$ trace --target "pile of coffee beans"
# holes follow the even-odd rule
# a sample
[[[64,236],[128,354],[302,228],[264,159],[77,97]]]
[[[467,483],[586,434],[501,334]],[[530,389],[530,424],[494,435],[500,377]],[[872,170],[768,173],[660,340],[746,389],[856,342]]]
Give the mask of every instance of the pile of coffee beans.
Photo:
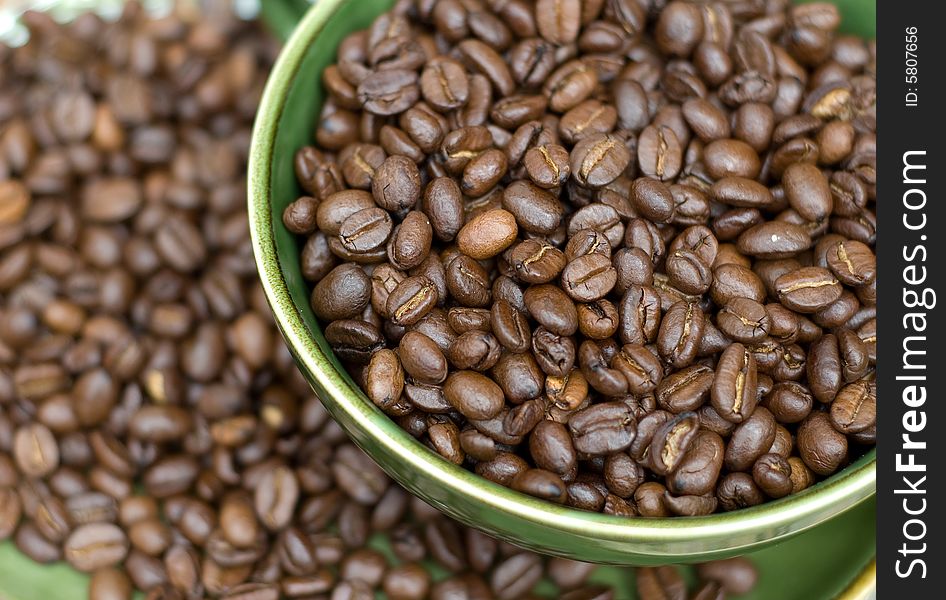
[[[181,600],[203,598],[373,600],[380,590],[391,600],[528,599],[541,579],[552,597],[574,600],[613,600],[611,589],[588,581],[593,564],[541,557],[460,526],[399,488],[344,435],[309,389],[277,335],[256,278],[247,229],[244,173],[251,121],[276,46],[255,26],[230,20],[187,22],[175,16],[152,20],[130,3],[118,23],[106,23],[89,14],[64,27],[35,12],[24,17],[33,34],[29,45],[13,50],[0,46],[0,537],[39,564],[61,561],[91,575],[88,594],[92,600],[129,600],[135,588],[152,600]],[[756,582],[754,567],[742,558],[701,565],[695,598],[716,599],[744,592]],[[637,580],[642,600],[687,599],[687,589],[675,568],[640,569]]]
[[[322,78],[327,94],[312,145],[299,149],[294,166],[304,194],[285,209],[284,225],[304,238],[302,272],[312,283],[311,308],[324,325],[325,338],[373,403],[444,458],[505,486],[561,504],[623,516],[698,515],[744,508],[800,491],[840,469],[876,443],[875,45],[837,33],[839,10],[829,3],[794,5],[787,0],[696,2],[649,0],[416,0],[398,2],[367,29],[346,37]]]

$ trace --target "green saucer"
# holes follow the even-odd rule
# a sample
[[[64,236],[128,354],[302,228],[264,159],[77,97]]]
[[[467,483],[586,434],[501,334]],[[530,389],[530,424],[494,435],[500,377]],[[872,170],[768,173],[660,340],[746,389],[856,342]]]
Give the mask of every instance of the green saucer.
[[[759,584],[753,593],[742,598],[760,600],[863,600],[862,587],[845,592],[851,582],[870,564],[875,553],[875,501],[871,499],[827,523],[782,543],[751,554],[760,572]],[[10,541],[0,544],[0,600],[84,600],[87,596],[88,577],[73,570],[67,564],[39,565],[22,555]],[[618,567],[600,567],[593,575],[592,580],[614,586],[617,600],[635,600],[632,570]],[[386,553],[392,564],[396,562],[383,536],[379,535],[372,540],[372,545]],[[550,582],[541,582],[535,591],[546,598],[556,598],[556,591]],[[427,563],[435,577],[441,579],[447,574],[436,565]]]

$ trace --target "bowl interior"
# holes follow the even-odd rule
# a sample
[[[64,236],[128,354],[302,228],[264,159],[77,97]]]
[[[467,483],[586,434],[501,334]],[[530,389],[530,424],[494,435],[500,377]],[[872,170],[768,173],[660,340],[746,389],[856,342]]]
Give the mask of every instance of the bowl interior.
[[[393,477],[410,490],[453,517],[505,539],[547,553],[616,564],[644,564],[689,561],[739,554],[804,530],[846,510],[873,493],[876,455],[873,450],[837,475],[797,495],[746,510],[703,517],[667,519],[625,519],[569,509],[509,490],[449,463],[403,431],[365,397],[332,354],[309,304],[309,286],[301,274],[299,241],[283,226],[280,216],[284,207],[301,193],[292,170],[295,150],[312,142],[315,123],[323,97],[319,73],[335,59],[335,48],[348,33],[367,27],[375,16],[390,6],[391,0],[321,0],[305,17],[284,50],[272,74],[262,102],[253,141],[250,170],[250,218],[256,256],[265,289],[279,325],[305,375],[337,421]],[[874,3],[858,0],[854,3],[865,6]]]

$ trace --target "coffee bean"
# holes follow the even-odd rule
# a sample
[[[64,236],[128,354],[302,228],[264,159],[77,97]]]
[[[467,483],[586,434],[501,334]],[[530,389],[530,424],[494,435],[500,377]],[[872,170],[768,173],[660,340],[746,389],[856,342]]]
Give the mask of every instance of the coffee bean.
[[[454,61],[445,57],[439,57],[427,63],[420,77],[420,88],[425,100],[437,109],[444,110],[451,110],[459,108],[465,104],[469,96],[469,80],[461,65]]]
[[[11,537],[19,524],[22,514],[22,504],[19,496],[13,488],[8,487],[0,488],[0,539],[6,540]]]
[[[444,386],[444,394],[449,403],[466,416],[472,419],[488,419],[497,415],[501,411],[503,404],[503,393],[500,387],[491,380],[474,371],[460,371],[448,376]]]
[[[439,296],[436,285],[429,278],[422,276],[413,276],[400,282],[390,294],[386,303],[386,312],[390,315],[390,319],[394,324],[404,326],[413,325],[422,319],[433,307],[437,303]]]
[[[764,454],[756,460],[752,468],[753,478],[761,490],[768,496],[772,498],[779,498],[791,493],[792,487],[791,476],[791,467],[786,459],[776,454]]]
[[[649,447],[650,467],[657,475],[665,475],[674,471],[684,456],[699,429],[699,420],[696,414],[691,412],[685,412],[677,415],[667,421],[655,430]]]
[[[861,242],[850,240],[839,240],[830,247],[826,255],[827,265],[839,280],[846,285],[861,286],[872,283],[876,276],[876,258],[870,248]]]
[[[581,4],[574,0],[542,0],[536,4],[536,25],[541,36],[552,44],[563,45],[574,42],[579,33]]]
[[[638,569],[636,585],[638,594],[642,599],[649,600],[663,598],[678,600],[682,600],[687,597],[686,584],[674,566],[664,566],[662,567],[643,567]]]
[[[378,71],[370,74],[358,85],[357,92],[359,102],[369,111],[375,114],[385,116],[397,114],[407,109],[419,99],[420,91],[417,83],[418,78],[415,72],[397,69]]]
[[[759,303],[747,298],[732,298],[719,312],[717,318],[717,325],[724,334],[737,341],[749,344],[761,341],[766,338],[771,326],[769,318],[765,308]]]
[[[547,235],[552,233],[560,226],[563,215],[563,208],[560,202],[550,193],[531,183],[519,180],[512,183],[504,189],[502,201],[503,208],[513,215],[519,227],[528,232],[540,235]]]
[[[663,125],[648,125],[640,134],[638,141],[637,157],[640,168],[644,175],[663,181],[671,180],[679,174],[683,161],[683,150],[681,144],[673,130]]]
[[[613,402],[594,405],[574,413],[568,423],[575,447],[580,452],[595,455],[609,454],[623,450],[631,444],[636,433],[636,423],[628,408],[620,403]]]
[[[630,153],[621,141],[614,136],[607,134],[596,134],[588,137],[578,142],[573,149],[571,157],[571,167],[572,175],[578,184],[594,188],[600,188],[613,181],[624,171],[630,161]]]
[[[774,204],[775,200],[770,190],[761,184],[751,179],[731,176],[720,179],[713,184],[711,191],[712,197],[719,202],[735,207],[765,209]],[[732,222],[738,217],[745,219],[754,217],[756,213],[746,212],[729,214],[729,218]],[[735,225],[728,222],[720,222],[721,216],[717,221],[717,230]]]
[[[500,253],[511,245],[515,240],[518,230],[514,217],[511,213],[501,209],[494,209],[482,213],[470,220],[462,227],[457,236],[457,243],[461,252],[477,260],[489,258]]]
[[[720,471],[723,465],[724,449],[724,443],[720,435],[702,428],[693,438],[674,471],[667,479],[667,487],[673,494],[700,495],[711,493],[716,486]]]
[[[770,412],[763,407],[757,407],[749,417],[736,426],[727,445],[725,455],[725,466],[732,471],[748,471],[755,461],[770,448],[775,438],[776,431],[774,418]]]
[[[802,163],[796,163],[785,169],[782,178],[782,184],[790,206],[796,210],[804,220],[818,222],[823,221],[831,215],[833,205],[833,201],[828,181],[818,168],[813,165]]]
[[[835,428],[842,433],[848,434],[862,431],[876,424],[876,387],[872,382],[858,381],[847,385],[840,390],[831,405],[830,412],[831,421]]]
[[[829,270],[819,267],[806,267],[783,275],[775,281],[775,287],[781,303],[788,308],[803,313],[812,313],[822,309],[839,298],[842,292],[842,286]]]
[[[617,282],[617,272],[612,265],[610,260],[602,254],[593,253],[577,257],[566,265],[562,273],[562,285],[568,295],[574,300],[582,302],[591,302],[602,298],[607,295]]]
[[[646,344],[656,341],[662,319],[660,299],[656,291],[653,287],[634,284],[630,286],[624,296],[619,310],[620,318],[620,330],[621,340],[626,343]]]
[[[704,316],[702,310],[693,304],[685,301],[681,301],[673,304],[660,321],[660,326],[657,339],[657,346],[662,356],[676,367],[681,368],[687,366],[695,357],[704,330]]]
[[[714,383],[715,379],[713,370],[704,365],[695,365],[673,373],[662,380],[656,389],[656,399],[660,406],[669,412],[678,413],[697,409],[701,406]]]
[[[131,600],[133,592],[132,584],[127,575],[119,569],[113,568],[106,568],[95,571],[92,575],[89,582],[89,598],[96,600]]]
[[[266,528],[272,531],[278,531],[287,525],[292,517],[299,494],[298,481],[292,471],[285,467],[279,467],[264,474],[255,492],[255,508],[257,516]]]
[[[796,382],[778,382],[766,398],[765,404],[779,423],[791,424],[800,422],[810,413],[813,405],[813,398],[809,389],[803,385]]]
[[[96,570],[118,564],[125,558],[128,552],[129,542],[124,532],[116,525],[104,523],[95,523],[82,526],[73,531],[65,543],[63,550],[64,558],[76,569],[85,572],[92,572]]]
[[[811,241],[807,231],[800,226],[779,221],[761,223],[752,227],[745,231],[739,236],[737,244],[740,251],[758,258],[770,259],[791,257],[810,247]]]
[[[523,158],[523,163],[530,178],[540,188],[548,189],[563,185],[567,182],[571,172],[568,150],[556,143],[530,148]]]
[[[393,226],[388,212],[378,207],[361,210],[351,215],[343,222],[339,231],[339,236],[345,248],[354,253],[366,253],[377,249],[386,243],[391,233]]]
[[[142,191],[137,182],[129,178],[112,178],[93,181],[86,185],[82,191],[82,205],[81,209],[84,217],[93,221],[111,223],[123,221],[136,213],[140,207],[143,200]],[[29,198],[17,202],[25,204]]]
[[[28,477],[44,477],[58,468],[60,460],[60,449],[52,432],[46,427],[39,423],[23,426],[16,430],[13,441],[13,455],[20,470]]]
[[[628,389],[633,393],[638,395],[651,392],[656,389],[663,376],[663,371],[659,358],[646,347],[638,344],[626,344],[614,356],[611,360],[610,366],[621,373],[627,381]]]
[[[566,494],[565,486],[560,477],[549,471],[541,469],[529,469],[515,476],[509,484],[512,489],[546,500],[560,503],[565,501]]]
[[[399,356],[405,371],[417,381],[422,383],[435,384],[443,382],[447,375],[448,366],[445,357],[436,344],[427,336],[417,332],[408,332],[402,337],[399,348]]]

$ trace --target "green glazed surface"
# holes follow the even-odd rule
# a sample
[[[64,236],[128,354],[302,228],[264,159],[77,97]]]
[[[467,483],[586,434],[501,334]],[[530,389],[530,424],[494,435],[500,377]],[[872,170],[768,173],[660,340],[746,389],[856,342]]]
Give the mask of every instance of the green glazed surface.
[[[250,221],[256,257],[263,285],[280,327],[304,373],[336,420],[389,474],[409,490],[456,519],[507,540],[542,552],[609,564],[650,564],[693,561],[742,554],[799,533],[847,510],[873,494],[875,485],[875,452],[870,452],[839,474],[798,495],[737,512],[702,517],[667,519],[628,519],[574,510],[535,499],[492,483],[442,459],[398,427],[365,397],[334,358],[308,304],[308,286],[301,276],[298,241],[282,225],[280,213],[300,192],[294,178],[292,162],[295,150],[311,141],[322,96],[319,76],[323,68],[333,62],[338,43],[350,32],[367,27],[375,17],[392,3],[388,0],[321,0],[304,16],[284,49],[270,77],[256,123],[250,158]],[[845,26],[860,27],[873,19],[872,10],[870,18],[850,19]],[[860,1],[858,5],[873,7],[872,3]]]
[[[869,500],[836,519],[785,542],[751,554],[761,576],[756,589],[741,600],[867,600],[863,594],[850,593],[842,594],[846,587],[870,561],[875,551],[875,501]],[[66,564],[38,565],[17,551],[11,542],[0,543],[0,600],[81,600],[87,597],[88,577],[73,570]],[[601,567],[594,574],[590,580],[615,587],[617,600],[636,600],[632,570],[618,567]],[[377,534],[371,541],[371,545],[383,552],[394,565],[398,563],[383,536]],[[548,580],[537,585],[535,592],[543,598],[557,598],[556,589]],[[447,573],[430,561],[424,563],[436,581],[445,578]],[[692,570],[686,569],[685,573],[692,582]]]

